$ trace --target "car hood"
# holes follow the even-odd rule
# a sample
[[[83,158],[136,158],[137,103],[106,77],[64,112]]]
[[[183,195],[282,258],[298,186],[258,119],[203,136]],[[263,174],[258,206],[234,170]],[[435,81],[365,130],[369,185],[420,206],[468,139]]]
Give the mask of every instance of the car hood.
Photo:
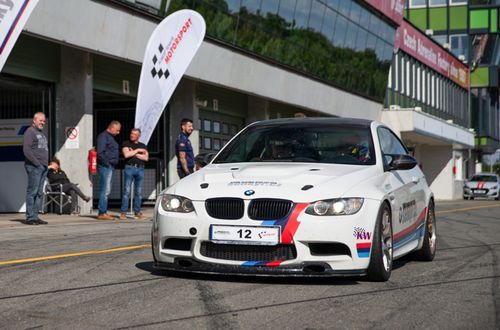
[[[476,181],[475,181],[469,181],[465,183],[466,186],[472,189],[489,189],[497,185],[497,182]]]
[[[167,193],[179,195],[195,200],[203,200],[216,197],[234,197],[246,199],[263,198],[275,198],[292,200],[298,202],[308,202],[320,199],[342,197],[344,193],[360,183],[376,176],[378,171],[376,166],[343,165],[337,164],[317,164],[261,163],[255,164],[239,163],[237,164],[212,164],[193,174],[181,180],[166,190]],[[346,197],[357,197],[359,196],[343,196]]]

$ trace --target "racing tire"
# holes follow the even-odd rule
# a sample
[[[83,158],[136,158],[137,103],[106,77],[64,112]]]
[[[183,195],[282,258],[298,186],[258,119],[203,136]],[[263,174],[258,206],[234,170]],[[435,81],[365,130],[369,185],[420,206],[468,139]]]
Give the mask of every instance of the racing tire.
[[[392,219],[391,211],[389,205],[385,203],[380,208],[377,218],[377,222],[375,227],[369,266],[367,272],[367,278],[372,281],[383,282],[388,280],[391,274],[393,263],[393,242]]]
[[[424,241],[421,249],[414,252],[413,256],[415,260],[424,261],[431,261],[434,259],[436,251],[436,223],[434,203],[435,202],[431,201],[428,208],[427,215],[424,232]]]

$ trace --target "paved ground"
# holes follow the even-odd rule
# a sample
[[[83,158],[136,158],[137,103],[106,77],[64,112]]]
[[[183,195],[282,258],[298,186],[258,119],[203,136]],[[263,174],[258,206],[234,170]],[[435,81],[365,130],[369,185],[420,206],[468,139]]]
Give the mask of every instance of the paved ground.
[[[152,271],[149,239],[151,222],[147,220],[99,221],[93,218],[50,215],[43,217],[51,224],[44,226],[27,226],[19,223],[23,215],[0,215],[0,328],[13,329],[56,328],[109,328],[188,329],[192,328],[221,329],[285,328],[298,329],[362,328],[391,329],[409,328],[428,329],[498,329],[500,325],[500,203],[493,201],[438,202],[438,255],[433,263],[414,262],[408,259],[397,261],[389,283],[372,283],[357,279],[256,279],[216,276],[168,276]],[[41,257],[39,261],[20,260]]]

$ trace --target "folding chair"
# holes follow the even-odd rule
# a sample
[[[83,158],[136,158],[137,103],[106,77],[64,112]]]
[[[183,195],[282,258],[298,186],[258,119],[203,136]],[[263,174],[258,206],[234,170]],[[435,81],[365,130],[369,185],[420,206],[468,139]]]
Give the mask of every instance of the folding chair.
[[[50,184],[47,179],[44,184],[43,192],[43,202],[42,211],[47,212],[49,206],[56,207],[59,209],[57,214],[63,214],[63,210],[68,206],[71,205],[72,199],[71,201],[71,196],[67,194],[62,191],[62,184]]]

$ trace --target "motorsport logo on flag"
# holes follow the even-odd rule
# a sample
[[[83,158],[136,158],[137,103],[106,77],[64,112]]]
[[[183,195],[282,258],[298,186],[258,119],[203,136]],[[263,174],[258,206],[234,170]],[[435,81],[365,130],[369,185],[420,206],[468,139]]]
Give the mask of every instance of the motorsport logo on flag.
[[[204,39],[206,27],[203,17],[197,12],[190,10],[180,10],[166,17],[155,29],[148,42],[143,60],[139,84],[136,109],[135,126],[142,131],[140,141],[147,144],[160,117],[170,98]]]
[[[0,71],[2,70],[4,65],[22,30],[32,11],[38,2],[38,0],[0,0]]]

